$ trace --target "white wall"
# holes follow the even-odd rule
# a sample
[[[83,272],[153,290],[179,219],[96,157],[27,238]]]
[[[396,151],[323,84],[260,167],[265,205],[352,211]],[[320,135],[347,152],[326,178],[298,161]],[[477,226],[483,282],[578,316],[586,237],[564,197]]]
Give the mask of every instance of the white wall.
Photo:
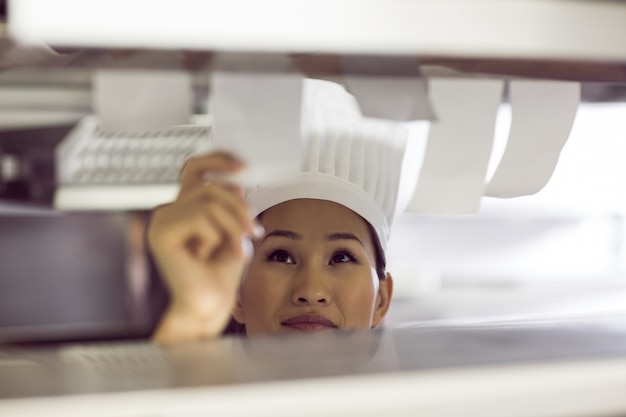
[[[409,295],[431,293],[465,285],[494,286],[523,286],[534,284],[588,280],[604,280],[620,276],[626,264],[626,251],[621,241],[626,231],[623,220],[626,215],[626,103],[584,104],[580,106],[573,129],[553,176],[547,186],[536,195],[511,199],[483,198],[479,215],[456,217],[422,216],[402,213],[397,216],[392,231],[388,254],[390,271],[395,275],[397,295]],[[505,144],[510,122],[510,107],[503,104],[499,116],[494,147],[494,156],[487,176],[492,175]],[[412,136],[409,151],[416,156],[423,150],[428,129],[425,124],[416,123],[411,125]],[[401,193],[399,207],[403,206],[416,180],[415,175],[408,175]],[[404,166],[407,174],[418,173],[420,161]]]

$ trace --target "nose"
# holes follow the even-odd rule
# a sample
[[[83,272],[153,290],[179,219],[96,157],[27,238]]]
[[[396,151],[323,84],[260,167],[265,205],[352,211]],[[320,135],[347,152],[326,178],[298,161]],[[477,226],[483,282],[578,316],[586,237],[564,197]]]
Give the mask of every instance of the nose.
[[[300,271],[297,277],[294,277],[294,284],[292,296],[292,301],[294,304],[303,306],[308,305],[327,305],[331,303],[331,292],[328,286],[327,280],[325,279],[324,272],[313,268],[307,268]]]

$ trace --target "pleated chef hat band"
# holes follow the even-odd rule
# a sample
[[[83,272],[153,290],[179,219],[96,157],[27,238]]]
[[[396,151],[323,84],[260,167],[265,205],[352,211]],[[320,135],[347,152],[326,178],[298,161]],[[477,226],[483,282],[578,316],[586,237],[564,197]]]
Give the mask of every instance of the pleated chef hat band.
[[[304,198],[318,199],[336,202],[352,210],[371,224],[384,248],[389,238],[389,231],[395,210],[403,158],[408,133],[402,125],[394,122],[362,117],[355,99],[340,85],[326,81],[306,79],[304,83],[302,104],[301,173],[282,182],[259,186],[248,194],[249,203],[260,213],[273,206],[289,200]]]

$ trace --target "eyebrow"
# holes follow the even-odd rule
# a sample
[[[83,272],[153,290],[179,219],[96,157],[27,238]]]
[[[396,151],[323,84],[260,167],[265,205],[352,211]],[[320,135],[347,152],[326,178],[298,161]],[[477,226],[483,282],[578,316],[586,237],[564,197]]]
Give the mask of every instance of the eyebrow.
[[[267,238],[272,237],[283,237],[288,238],[294,240],[301,240],[302,236],[299,234],[295,232],[287,230],[282,230],[278,229],[273,231],[266,234],[263,240],[264,242]]]
[[[361,240],[355,235],[351,233],[334,233],[329,235],[328,236],[327,234],[326,239],[330,241],[343,240],[354,240],[358,242],[362,247],[364,245],[363,244]]]
[[[264,242],[267,238],[274,237],[283,237],[294,240],[302,240],[302,235],[293,231],[287,230],[277,229],[266,234],[263,240]],[[354,240],[363,246],[362,242],[355,234],[344,232],[339,233],[333,233],[326,236],[326,240],[330,241],[345,240]]]

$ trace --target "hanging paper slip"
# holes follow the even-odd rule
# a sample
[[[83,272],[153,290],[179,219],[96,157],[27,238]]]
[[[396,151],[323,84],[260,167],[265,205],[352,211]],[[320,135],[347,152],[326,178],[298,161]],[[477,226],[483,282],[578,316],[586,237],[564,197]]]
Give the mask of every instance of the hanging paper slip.
[[[496,197],[513,197],[534,194],[545,186],[554,172],[561,152],[570,134],[576,115],[580,99],[580,84],[575,82],[547,81],[510,81],[510,95],[512,119],[508,142],[498,167],[486,189],[486,195]]]
[[[364,116],[400,121],[425,120],[435,120],[435,115],[429,100],[426,81],[422,78],[418,61],[414,58],[379,58],[355,56],[344,56],[342,60],[342,66],[351,74],[344,77],[346,87],[356,98]],[[393,76],[380,75],[381,72],[393,74]]]
[[[96,71],[93,78],[94,98],[94,109],[98,116],[101,128],[106,131],[125,132],[159,129],[169,126],[190,124],[192,109],[192,85],[191,76],[186,71],[136,70],[121,70],[107,69]]]
[[[246,163],[247,168],[240,181],[250,185],[270,182],[298,172],[300,164],[300,157],[302,76],[298,74],[252,73],[218,72],[212,73],[209,110],[213,117],[213,136],[215,148],[234,153]]]
[[[485,177],[493,143],[495,124],[504,84],[503,80],[463,79],[432,79],[429,84],[431,100],[439,119],[431,124],[424,160],[414,193],[406,211],[428,214],[440,214],[453,215],[477,213],[485,188]]]

